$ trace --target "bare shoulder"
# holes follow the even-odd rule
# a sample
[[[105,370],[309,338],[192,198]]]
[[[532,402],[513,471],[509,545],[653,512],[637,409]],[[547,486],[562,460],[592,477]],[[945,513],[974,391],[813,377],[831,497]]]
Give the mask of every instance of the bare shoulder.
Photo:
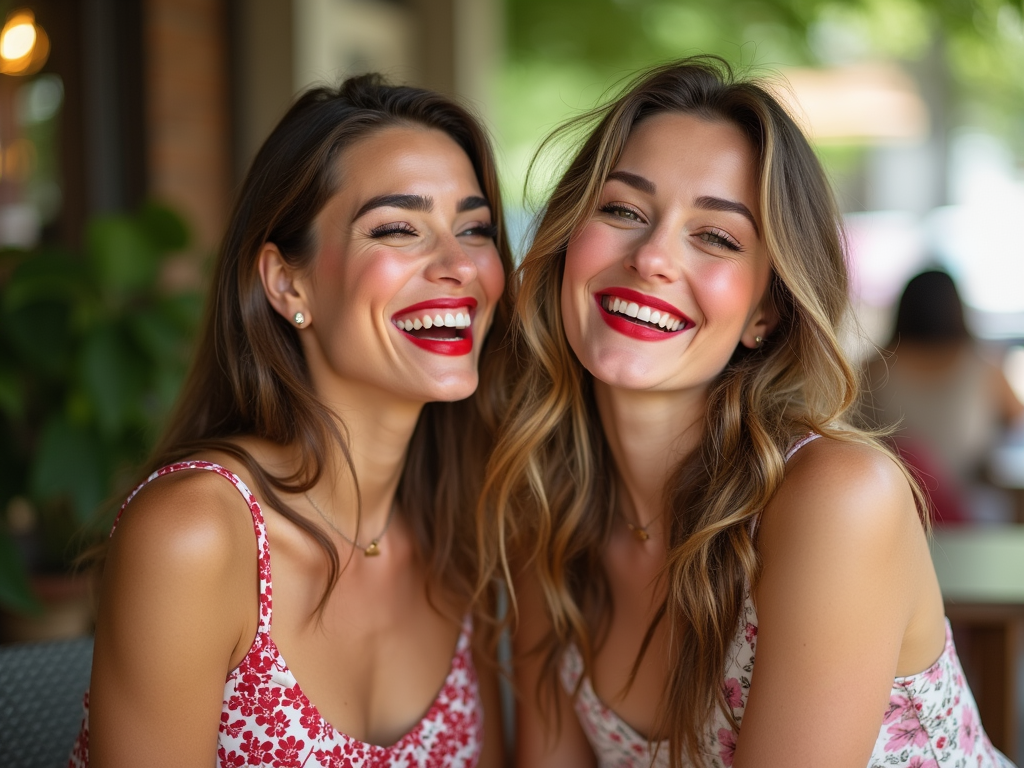
[[[183,470],[154,479],[140,490],[124,510],[111,540],[111,551],[131,550],[140,561],[163,566],[197,567],[205,563],[211,566],[222,563],[230,553],[245,554],[254,551],[255,543],[250,515],[244,499],[229,481],[213,472],[197,470]]]
[[[852,545],[888,552],[913,531],[923,534],[909,478],[903,469],[892,456],[872,444],[819,438],[802,447],[789,461],[783,483],[765,510],[758,535],[768,549],[804,547],[811,543],[820,546],[836,545],[847,549]]]
[[[258,611],[256,542],[246,502],[229,481],[210,470],[182,470],[152,480],[129,502],[113,534],[101,577],[90,698],[90,749],[96,763],[129,765],[142,752],[190,733],[188,745],[174,744],[182,763],[191,764],[215,747],[218,717],[226,675],[243,657],[252,643]]]

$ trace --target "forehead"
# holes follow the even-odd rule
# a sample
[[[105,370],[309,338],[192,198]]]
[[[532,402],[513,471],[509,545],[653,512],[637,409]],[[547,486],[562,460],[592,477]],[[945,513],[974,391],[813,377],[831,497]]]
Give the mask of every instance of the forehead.
[[[338,169],[340,173],[339,194],[356,199],[366,199],[380,194],[397,193],[420,194],[439,197],[447,193],[455,195],[480,194],[479,185],[470,159],[460,146],[445,132],[435,129],[417,126],[389,126],[360,139],[344,150],[338,158]]]
[[[644,119],[633,127],[615,169],[637,173],[654,182],[659,192],[693,192],[698,195],[710,194],[744,202],[753,211],[757,202],[757,168],[754,150],[744,133],[733,123],[722,120],[713,120],[677,112],[663,112]]]

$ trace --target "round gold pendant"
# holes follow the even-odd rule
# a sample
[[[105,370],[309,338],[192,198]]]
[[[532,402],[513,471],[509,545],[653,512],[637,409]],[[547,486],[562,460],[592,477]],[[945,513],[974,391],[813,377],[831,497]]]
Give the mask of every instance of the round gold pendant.
[[[380,551],[377,540],[373,540],[367,546],[364,551],[364,556],[368,557],[377,556],[380,554]]]

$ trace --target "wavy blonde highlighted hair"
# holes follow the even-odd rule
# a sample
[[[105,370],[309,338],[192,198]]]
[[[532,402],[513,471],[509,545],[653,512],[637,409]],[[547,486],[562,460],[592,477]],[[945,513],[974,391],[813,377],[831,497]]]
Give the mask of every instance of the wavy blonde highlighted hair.
[[[858,382],[837,335],[849,307],[841,223],[829,184],[809,143],[775,97],[759,83],[737,79],[724,60],[698,57],[648,70],[629,85],[619,97],[561,128],[554,138],[593,128],[561,177],[542,216],[531,248],[517,271],[512,350],[522,366],[490,463],[479,512],[484,562],[481,585],[500,573],[511,586],[513,568],[534,568],[554,627],[539,648],[546,670],[536,697],[547,708],[558,686],[557,665],[569,644],[579,647],[588,676],[614,608],[600,559],[613,523],[615,473],[594,403],[591,377],[568,346],[562,326],[560,295],[567,243],[594,213],[602,187],[637,123],[658,112],[678,112],[739,127],[755,151],[764,243],[773,269],[767,296],[779,318],[777,327],[758,350],[739,349],[711,386],[700,446],[677,467],[664,492],[669,522],[666,599],[647,632],[633,675],[659,621],[667,621],[672,662],[653,734],[669,739],[670,765],[703,764],[704,728],[717,705],[731,717],[721,692],[726,648],[735,635],[746,590],[757,582],[759,566],[751,525],[782,483],[786,450],[798,437],[812,431],[839,439],[875,443],[873,436],[851,427],[844,418],[858,398]]]

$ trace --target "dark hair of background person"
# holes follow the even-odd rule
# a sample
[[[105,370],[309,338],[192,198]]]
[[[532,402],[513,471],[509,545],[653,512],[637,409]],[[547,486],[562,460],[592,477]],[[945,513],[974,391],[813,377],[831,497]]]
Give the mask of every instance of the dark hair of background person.
[[[276,126],[255,157],[238,194],[216,264],[193,361],[165,431],[147,464],[146,473],[197,454],[220,451],[242,462],[255,481],[257,495],[314,539],[328,561],[328,577],[316,613],[322,610],[343,568],[339,554],[326,532],[284,503],[280,493],[300,494],[314,486],[338,450],[353,470],[344,423],[316,397],[296,329],[273,309],[266,298],[257,268],[262,245],[274,242],[289,265],[301,271],[310,268],[318,250],[313,221],[332,196],[346,183],[339,155],[357,142],[389,127],[419,127],[443,131],[467,154],[497,226],[496,246],[507,275],[512,268],[493,153],[485,132],[470,113],[443,95],[417,88],[387,85],[379,75],[349,78],[337,88],[319,87],[303,93]],[[397,508],[411,526],[420,554],[429,566],[429,586],[440,586],[468,603],[473,596],[476,571],[476,537],[471,520],[496,419],[496,400],[505,377],[499,345],[509,322],[509,302],[502,297],[482,351],[480,388],[466,401],[426,403],[413,434],[396,495]],[[231,438],[253,436],[298,449],[300,460],[294,475],[279,477],[265,470]]]
[[[898,304],[895,327],[888,346],[892,350],[902,341],[930,344],[970,341],[971,336],[965,323],[964,307],[953,279],[948,273],[940,270],[928,270],[915,275],[905,287]]]
[[[701,444],[677,466],[663,493],[669,522],[666,599],[651,624],[633,667],[634,677],[659,621],[668,622],[672,658],[652,740],[667,738],[670,766],[702,765],[705,729],[715,707],[724,707],[722,675],[746,591],[757,584],[759,561],[754,540],[755,521],[783,481],[786,449],[809,432],[872,445],[888,453],[873,437],[850,426],[846,418],[858,395],[858,381],[837,335],[849,308],[842,225],[829,183],[811,146],[777,99],[758,81],[736,77],[726,62],[714,56],[698,56],[641,72],[615,99],[560,128],[541,148],[559,138],[584,136],[542,213],[534,240],[515,277],[514,354],[523,367],[489,465],[477,525],[493,543],[483,547],[483,577],[529,566],[540,581],[553,628],[539,646],[544,670],[536,695],[543,710],[551,711],[558,684],[557,668],[569,644],[580,649],[586,678],[608,629],[614,605],[600,556],[615,520],[616,474],[594,401],[593,381],[570,349],[562,325],[560,296],[567,244],[595,211],[603,185],[638,122],[660,113],[680,113],[739,129],[752,147],[760,201],[762,238],[773,270],[765,299],[778,315],[778,324],[758,349],[739,348],[709,390]]]

